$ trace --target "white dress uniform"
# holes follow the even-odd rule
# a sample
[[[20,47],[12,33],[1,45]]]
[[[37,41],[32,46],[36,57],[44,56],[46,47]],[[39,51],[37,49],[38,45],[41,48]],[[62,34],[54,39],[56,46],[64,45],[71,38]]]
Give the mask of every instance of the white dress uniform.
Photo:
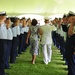
[[[56,27],[54,26],[52,26],[48,24],[46,25],[44,25],[40,27],[43,33],[41,39],[42,48],[44,57],[44,63],[47,64],[49,64],[47,63],[51,61],[52,52],[51,48],[52,40],[52,34],[51,34],[53,30],[56,30]]]
[[[24,34],[25,30],[25,27],[21,27],[20,32],[20,34]]]
[[[16,29],[17,35],[20,35],[20,26],[16,26]]]
[[[29,29],[29,27],[25,26],[26,27],[21,27],[20,30],[20,34],[24,34],[24,32],[28,33]]]
[[[7,38],[8,40],[12,40],[13,38],[13,36],[11,28],[8,28],[7,31]]]
[[[65,42],[66,40],[66,32],[63,31],[61,26],[61,32],[60,30],[61,35],[64,39]]]
[[[29,29],[28,25],[27,27],[26,25],[26,31],[28,34]]]
[[[7,39],[7,29],[5,23],[1,25],[0,28],[0,39]]]
[[[12,28],[13,37],[17,37],[16,26]]]
[[[24,32],[28,33],[28,29],[30,29],[26,26],[24,27],[20,27],[20,34],[24,34]]]

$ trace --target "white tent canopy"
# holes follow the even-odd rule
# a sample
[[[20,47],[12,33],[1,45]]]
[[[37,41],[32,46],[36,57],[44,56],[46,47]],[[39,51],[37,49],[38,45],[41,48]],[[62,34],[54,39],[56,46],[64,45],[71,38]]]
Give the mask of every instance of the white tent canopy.
[[[70,10],[74,12],[75,10],[75,4],[74,0],[0,0],[0,11],[6,11],[8,15],[14,16],[18,15],[27,14],[34,14],[44,16],[48,16],[56,14],[61,14],[68,13]]]

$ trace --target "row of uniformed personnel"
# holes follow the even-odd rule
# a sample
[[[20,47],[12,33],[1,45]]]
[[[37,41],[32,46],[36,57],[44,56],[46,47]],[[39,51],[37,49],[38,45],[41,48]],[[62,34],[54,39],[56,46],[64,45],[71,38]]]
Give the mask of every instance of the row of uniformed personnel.
[[[25,41],[26,41],[27,34],[29,29],[29,25],[31,24],[31,20],[30,19],[26,20],[28,21],[27,23],[25,18],[22,18],[21,20],[17,18],[6,18],[6,12],[0,12],[0,75],[6,75],[4,71],[5,68],[8,69],[10,68],[9,61],[9,56],[10,58],[10,63],[15,63],[16,59],[16,55],[17,56],[19,52],[20,55],[23,50],[23,52],[26,51],[27,46],[28,46]]]
[[[58,48],[59,48],[62,55],[63,53],[63,59],[65,60],[68,67],[68,75],[75,75],[75,12],[74,14],[71,10],[67,15],[64,15],[62,19],[61,20],[61,21],[57,19],[56,19],[52,22],[56,25],[54,26],[57,26],[57,31],[55,32],[53,32],[53,36],[56,36],[54,37],[53,38],[54,43],[57,47]],[[64,36],[61,35],[64,30],[64,34],[63,32]]]

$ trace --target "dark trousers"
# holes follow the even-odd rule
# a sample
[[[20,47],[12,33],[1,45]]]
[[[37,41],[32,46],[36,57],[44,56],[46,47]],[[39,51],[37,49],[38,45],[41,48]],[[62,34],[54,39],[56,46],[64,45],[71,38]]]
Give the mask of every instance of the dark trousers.
[[[60,52],[63,56],[63,52],[64,48],[63,49],[64,41],[64,37],[60,36],[59,45],[60,43]]]
[[[60,36],[57,32],[56,35],[56,46],[59,50],[60,48],[60,43],[59,45],[60,40],[59,42],[60,39]]]
[[[56,45],[56,31],[52,31],[52,38],[54,45],[55,47]]]
[[[68,75],[75,75],[75,55],[73,54],[73,50],[74,51],[72,47],[73,39],[72,37],[71,39],[67,40],[66,45],[66,50],[65,51],[66,55],[66,59],[68,63]]]
[[[24,32],[24,39],[23,46],[23,50],[21,51],[25,52],[27,48],[26,40],[27,38],[27,32]]]
[[[67,49],[65,51],[66,56],[66,60],[68,64],[68,75],[75,75],[75,56],[72,51],[73,51],[70,46],[70,45],[67,44]],[[70,44],[70,43],[69,42],[69,44]]]
[[[6,69],[10,68],[9,61],[10,53],[12,45],[12,40],[7,40],[7,49],[5,53],[5,67]]]
[[[18,56],[18,51],[20,40],[19,42],[20,35],[17,35],[16,46],[17,44],[16,56]]]
[[[5,58],[5,54],[7,47],[7,40],[0,39],[0,75],[4,75],[5,74],[4,70],[5,66],[5,62],[4,64],[5,60],[4,62]]]
[[[16,59],[17,46],[17,37],[14,37],[12,41],[12,48],[10,54],[10,63],[15,63]]]
[[[23,48],[23,44],[25,37],[24,39],[24,34],[21,34],[19,39],[19,43],[18,54],[21,54],[22,50],[25,50]]]
[[[68,75],[75,75],[75,55],[73,54],[68,56],[66,57],[68,58],[66,58],[68,62]]]

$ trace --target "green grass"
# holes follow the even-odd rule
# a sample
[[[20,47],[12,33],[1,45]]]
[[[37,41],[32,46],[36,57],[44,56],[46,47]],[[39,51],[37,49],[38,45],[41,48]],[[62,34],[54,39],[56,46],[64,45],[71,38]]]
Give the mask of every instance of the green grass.
[[[36,59],[36,63],[34,66],[31,62],[31,54],[29,53],[29,49],[28,47],[27,52],[23,52],[20,56],[19,54],[19,58],[18,56],[15,64],[10,64],[11,68],[12,69],[6,70],[5,69],[6,73],[9,73],[9,75],[67,75],[67,70],[64,70],[68,67],[67,66],[63,64],[66,63],[62,60],[62,56],[59,51],[58,49],[57,51],[57,48],[53,46],[52,49],[53,50],[52,57],[52,61],[47,65],[44,64],[43,61],[42,51],[40,49],[40,55],[38,55]]]

